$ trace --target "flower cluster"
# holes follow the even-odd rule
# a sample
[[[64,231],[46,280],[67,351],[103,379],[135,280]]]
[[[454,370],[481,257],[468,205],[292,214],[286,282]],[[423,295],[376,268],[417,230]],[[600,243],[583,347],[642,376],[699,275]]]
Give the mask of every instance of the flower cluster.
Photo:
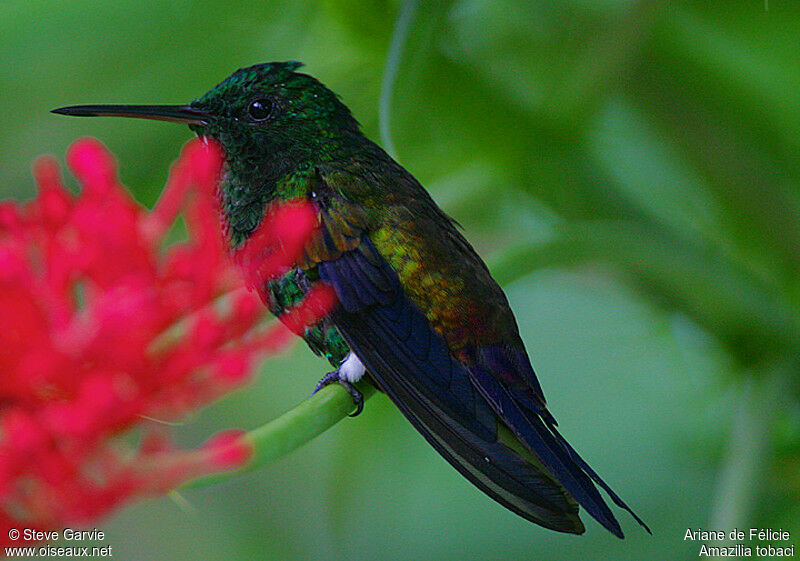
[[[118,182],[111,155],[97,141],[86,139],[72,145],[66,161],[83,188],[74,196],[62,184],[55,161],[43,158],[34,166],[39,196],[27,203],[0,202],[0,478],[0,534],[5,540],[9,527],[51,528],[88,522],[137,497],[164,492],[190,478],[243,465],[252,453],[247,441],[237,430],[219,434],[196,450],[179,450],[171,444],[165,425],[152,420],[177,417],[215,399],[246,381],[256,355],[279,350],[291,337],[289,331],[272,324],[261,327],[263,307],[257,295],[247,290],[229,258],[221,235],[215,194],[222,161],[220,148],[197,139],[186,146],[156,207],[151,212],[134,202]],[[290,266],[315,223],[312,210],[295,204],[273,212],[261,229],[277,240],[282,231],[291,233],[290,251],[265,252],[257,268],[261,282]],[[307,322],[323,314],[333,301],[324,294],[316,294],[292,312]],[[165,248],[165,240],[182,210],[188,238]]]

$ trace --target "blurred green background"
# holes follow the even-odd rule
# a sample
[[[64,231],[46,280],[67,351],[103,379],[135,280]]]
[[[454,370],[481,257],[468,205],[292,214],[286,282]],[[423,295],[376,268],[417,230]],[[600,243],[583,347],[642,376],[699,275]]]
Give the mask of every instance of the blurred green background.
[[[488,499],[453,470],[416,434],[383,395],[370,400],[363,415],[346,421],[279,463],[212,488],[186,491],[187,509],[169,498],[152,499],[124,510],[102,524],[116,559],[552,559],[695,559],[700,544],[682,540],[687,528],[783,527],[800,537],[800,414],[796,403],[800,341],[800,103],[800,3],[787,1],[685,2],[570,0],[359,3],[347,0],[272,2],[149,1],[61,2],[6,0],[0,4],[0,198],[33,196],[30,163],[40,153],[62,155],[70,142],[85,134],[101,138],[119,158],[122,178],[143,204],[152,205],[189,130],[182,126],[141,121],[69,119],[48,114],[50,108],[77,103],[184,103],[198,96],[239,67],[270,60],[302,60],[307,70],[340,94],[372,138],[379,139],[379,100],[398,158],[456,219],[505,285],[530,355],[563,433],[591,464],[654,529],[650,537],[619,511],[628,539],[620,542],[588,518],[584,537],[556,534],[527,523]],[[182,442],[193,444],[226,427],[254,428],[306,397],[327,366],[299,344],[266,363],[254,384],[190,419],[180,430]],[[400,11],[415,9],[405,41],[387,57]],[[380,97],[386,66],[398,70],[395,85]]]

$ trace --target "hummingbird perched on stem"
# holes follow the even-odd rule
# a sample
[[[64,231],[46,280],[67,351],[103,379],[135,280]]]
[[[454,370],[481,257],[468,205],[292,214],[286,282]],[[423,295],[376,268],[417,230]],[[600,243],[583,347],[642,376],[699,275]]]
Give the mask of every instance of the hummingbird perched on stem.
[[[225,171],[219,197],[231,248],[247,243],[271,205],[300,198],[312,204],[320,222],[297,267],[260,288],[268,306],[277,317],[296,305],[315,283],[326,283],[334,288],[338,302],[327,316],[301,334],[313,350],[327,357],[335,368],[316,387],[336,381],[348,388],[360,412],[362,397],[352,384],[367,375],[435,449],[466,478],[509,510],[548,529],[582,534],[579,505],[614,535],[623,538],[621,527],[595,485],[604,489],[612,501],[649,529],[561,436],[526,352],[507,299],[479,256],[460,232],[456,223],[438,207],[418,181],[377,145],[365,137],[345,104],[314,77],[298,72],[299,62],[274,62],[240,69],[190,105],[89,105],[60,108],[55,113],[78,116],[121,116],[187,123],[196,134],[217,140],[225,150]]]

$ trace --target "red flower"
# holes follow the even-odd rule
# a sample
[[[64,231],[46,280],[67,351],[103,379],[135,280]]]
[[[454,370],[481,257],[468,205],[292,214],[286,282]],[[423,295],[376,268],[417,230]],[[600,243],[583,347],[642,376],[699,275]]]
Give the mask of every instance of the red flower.
[[[41,159],[34,168],[40,193],[28,204],[0,202],[0,472],[0,536],[6,537],[13,526],[46,529],[92,521],[135,497],[164,492],[190,478],[243,465],[252,452],[238,431],[219,434],[197,450],[179,451],[170,442],[164,426],[147,419],[175,417],[208,403],[246,381],[255,355],[280,349],[291,337],[283,327],[254,330],[264,310],[256,295],[246,290],[236,269],[230,264],[220,232],[215,192],[222,159],[219,147],[196,140],[186,146],[154,211],[148,211],[135,203],[117,181],[112,157],[96,140],[80,140],[69,149],[66,162],[83,186],[77,197],[65,190],[52,159]],[[287,232],[284,252],[250,252],[248,279],[253,286],[291,266],[317,220],[309,206],[292,205],[272,211],[258,235],[273,240]],[[318,292],[292,313],[311,322],[333,304],[329,291]],[[163,250],[164,237],[182,208],[189,239]],[[134,427],[143,430],[137,445],[121,437]]]

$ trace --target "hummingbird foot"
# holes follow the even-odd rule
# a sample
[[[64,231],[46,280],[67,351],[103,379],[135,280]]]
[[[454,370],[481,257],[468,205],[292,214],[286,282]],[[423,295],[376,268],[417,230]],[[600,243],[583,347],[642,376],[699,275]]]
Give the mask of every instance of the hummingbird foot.
[[[354,417],[360,414],[364,408],[364,400],[363,395],[353,384],[351,374],[348,369],[348,363],[352,354],[352,352],[342,363],[339,368],[326,374],[320,379],[311,395],[313,395],[326,386],[332,383],[340,383],[348,392],[352,398],[356,408],[354,412],[348,416]]]

